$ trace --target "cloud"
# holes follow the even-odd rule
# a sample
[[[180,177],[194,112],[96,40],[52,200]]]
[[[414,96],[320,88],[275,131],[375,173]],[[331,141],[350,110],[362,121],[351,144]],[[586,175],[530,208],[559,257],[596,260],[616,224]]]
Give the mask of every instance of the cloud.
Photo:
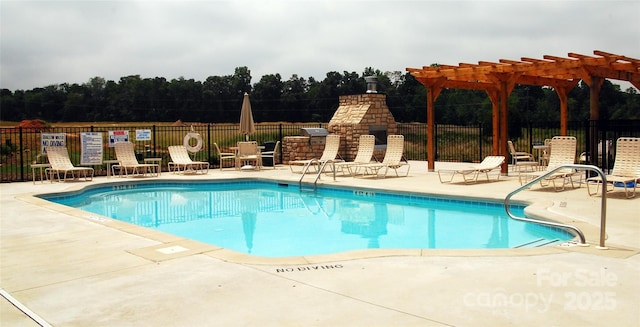
[[[0,87],[15,90],[65,83],[84,83],[96,76],[117,81],[120,77],[138,74],[144,77],[186,78],[204,81],[208,76],[233,74],[235,67],[246,66],[251,70],[254,84],[262,75],[279,73],[285,81],[293,74],[322,80],[329,71],[362,73],[365,67],[389,71],[403,71],[408,67],[419,67],[433,63],[450,64],[527,57],[540,58],[545,54],[565,56],[570,52],[591,55],[594,49],[640,58],[640,21],[636,17],[640,9],[639,1],[296,1],[285,1],[0,1],[1,28]]]

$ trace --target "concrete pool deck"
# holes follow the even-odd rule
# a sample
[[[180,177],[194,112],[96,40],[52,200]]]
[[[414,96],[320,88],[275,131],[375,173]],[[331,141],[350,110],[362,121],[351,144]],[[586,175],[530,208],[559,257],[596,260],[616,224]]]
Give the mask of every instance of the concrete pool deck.
[[[7,300],[12,299],[35,318],[54,326],[125,326],[130,325],[183,326],[325,326],[383,326],[556,325],[563,326],[584,325],[640,326],[640,197],[625,200],[623,190],[609,193],[607,208],[607,250],[599,250],[600,197],[589,197],[585,187],[558,192],[536,186],[517,195],[514,200],[536,203],[528,210],[533,214],[567,222],[572,221],[585,232],[589,247],[557,246],[529,249],[482,250],[371,250],[325,256],[274,259],[254,257],[104,219],[77,211],[43,203],[31,194],[55,192],[108,182],[128,182],[136,179],[98,177],[92,182],[34,184],[30,182],[0,184],[0,289],[0,326],[38,326],[37,322]],[[336,181],[324,175],[320,183],[500,200],[519,186],[517,175],[502,177],[496,182],[465,185],[458,178],[452,184],[441,184],[436,173],[427,173],[426,162],[411,162],[410,176],[381,179],[338,177]],[[212,170],[206,176],[162,174],[161,179],[199,180],[250,177],[297,182],[300,175],[291,173],[285,165],[275,170],[250,171]],[[457,165],[436,162],[436,169]]]

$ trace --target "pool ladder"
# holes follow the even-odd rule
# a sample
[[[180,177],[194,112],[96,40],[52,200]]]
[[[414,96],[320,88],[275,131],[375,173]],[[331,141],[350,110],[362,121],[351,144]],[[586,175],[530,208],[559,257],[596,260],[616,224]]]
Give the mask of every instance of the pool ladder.
[[[332,166],[333,178],[334,182],[336,180],[335,161],[333,160],[321,161],[317,159],[313,159],[307,163],[304,167],[302,171],[302,175],[299,181],[299,187],[300,191],[310,191],[317,192],[317,182],[321,177],[327,164],[331,164]],[[303,180],[309,169],[314,163],[318,163],[320,167],[315,177],[313,184],[313,188],[303,188]]]
[[[600,237],[598,249],[608,249],[605,245],[606,231],[606,190],[604,190],[606,186],[606,175],[597,167],[593,165],[566,164],[557,167],[536,178],[521,186],[507,195],[504,201],[504,205],[507,215],[512,219],[526,222],[572,230],[577,234],[580,239],[579,245],[584,246],[589,246],[582,231],[576,227],[571,225],[516,216],[511,212],[509,203],[511,198],[516,194],[530,187],[534,184],[542,180],[560,170],[567,169],[573,169],[581,171],[595,171],[602,180],[603,188],[601,200],[601,208]]]

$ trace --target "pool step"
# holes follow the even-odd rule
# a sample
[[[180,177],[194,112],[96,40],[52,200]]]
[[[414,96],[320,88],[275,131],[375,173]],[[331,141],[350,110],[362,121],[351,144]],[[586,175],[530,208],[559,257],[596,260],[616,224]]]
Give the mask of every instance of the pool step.
[[[300,184],[299,188],[300,192],[314,192],[314,194],[317,190],[317,188],[315,184],[310,185],[306,184]]]
[[[552,244],[561,242],[560,240],[556,239],[549,240],[544,238],[540,238],[535,240],[515,246],[514,248],[523,248],[536,247],[540,247],[550,245]]]

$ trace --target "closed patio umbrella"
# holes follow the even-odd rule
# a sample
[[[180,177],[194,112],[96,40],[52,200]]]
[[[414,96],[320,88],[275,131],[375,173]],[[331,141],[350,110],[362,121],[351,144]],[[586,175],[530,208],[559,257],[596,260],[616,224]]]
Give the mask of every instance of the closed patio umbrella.
[[[253,241],[257,218],[257,213],[253,212],[244,212],[241,214],[242,220],[242,225],[244,234],[245,242],[247,249],[248,253],[251,253],[253,246]]]
[[[248,254],[252,252],[254,238],[254,234],[256,227],[259,204],[255,196],[252,191],[248,190],[240,191],[236,193],[244,212],[241,213],[242,226],[244,234],[245,242],[247,248]]]
[[[254,133],[256,131],[254,122],[252,112],[251,106],[248,93],[245,92],[244,95],[241,112],[240,119],[240,132],[245,135],[245,139],[248,141],[249,139],[249,135]]]

